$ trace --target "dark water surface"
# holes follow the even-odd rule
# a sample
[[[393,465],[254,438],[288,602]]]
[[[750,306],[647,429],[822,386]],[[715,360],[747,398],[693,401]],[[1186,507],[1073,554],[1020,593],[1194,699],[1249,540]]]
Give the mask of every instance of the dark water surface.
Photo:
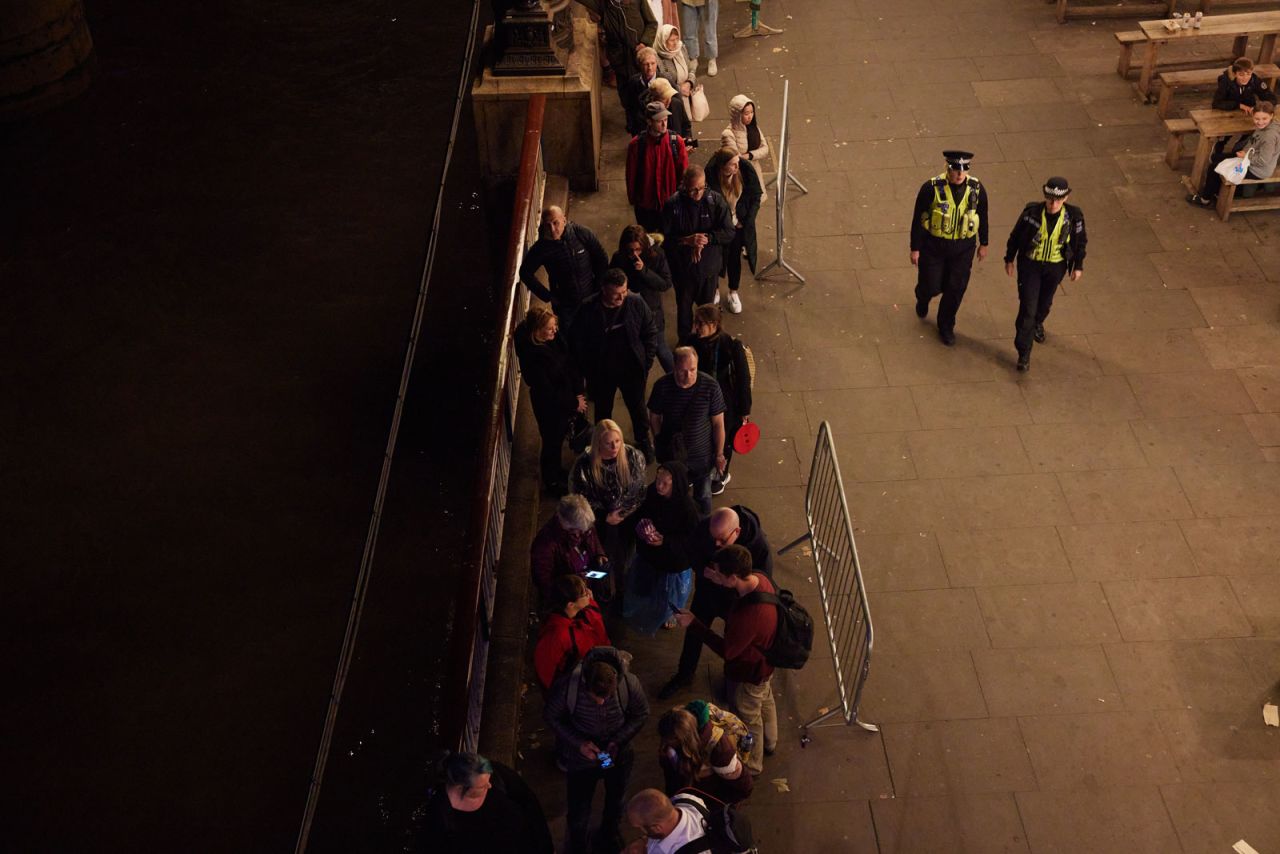
[[[0,584],[7,678],[0,699],[5,849],[16,851],[289,851],[296,838],[365,540],[424,261],[472,10],[470,0],[286,0],[192,4],[86,0],[99,61],[97,81],[81,100],[22,124],[0,128],[0,475]],[[419,798],[423,764],[438,742],[439,674],[466,520],[495,298],[490,240],[467,112],[443,208],[442,237],[355,659],[337,725],[311,851],[395,848],[403,820]]]

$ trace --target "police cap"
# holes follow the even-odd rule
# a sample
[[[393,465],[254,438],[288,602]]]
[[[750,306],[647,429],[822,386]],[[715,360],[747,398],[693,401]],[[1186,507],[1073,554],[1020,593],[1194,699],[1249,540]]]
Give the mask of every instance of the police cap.
[[[1057,199],[1064,198],[1071,192],[1066,178],[1055,176],[1049,178],[1046,182],[1043,188],[1043,192],[1046,198]]]
[[[949,169],[959,171],[968,171],[971,162],[975,154],[970,152],[955,150],[943,150],[943,156]]]

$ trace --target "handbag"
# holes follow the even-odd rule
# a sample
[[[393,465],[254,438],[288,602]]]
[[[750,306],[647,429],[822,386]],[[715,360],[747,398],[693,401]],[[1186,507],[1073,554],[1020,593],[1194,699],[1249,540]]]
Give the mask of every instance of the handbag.
[[[573,453],[580,454],[586,449],[590,442],[593,426],[583,413],[575,413],[568,426],[567,434],[569,447]]]
[[[1251,159],[1254,149],[1250,147],[1242,157],[1233,157],[1224,159],[1215,167],[1215,171],[1227,182],[1238,185],[1247,177],[1251,163]]]
[[[710,112],[709,104],[702,84],[698,84],[693,90],[689,97],[690,103],[690,113],[692,120],[700,122],[706,120]]]

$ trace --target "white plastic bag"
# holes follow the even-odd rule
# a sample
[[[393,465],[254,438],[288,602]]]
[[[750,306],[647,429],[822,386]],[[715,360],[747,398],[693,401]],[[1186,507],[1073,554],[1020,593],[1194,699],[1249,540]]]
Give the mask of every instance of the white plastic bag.
[[[700,122],[706,120],[710,112],[709,104],[704,91],[703,85],[699,84],[694,88],[690,97],[691,103],[691,116],[693,120]]]
[[[1247,177],[1250,166],[1253,149],[1249,148],[1243,157],[1233,157],[1225,159],[1216,166],[1215,170],[1227,182],[1238,185]]]

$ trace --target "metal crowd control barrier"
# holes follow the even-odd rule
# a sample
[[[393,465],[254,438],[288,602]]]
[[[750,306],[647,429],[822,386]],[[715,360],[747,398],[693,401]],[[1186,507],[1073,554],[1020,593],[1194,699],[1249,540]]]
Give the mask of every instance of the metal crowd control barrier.
[[[776,156],[777,173],[771,183],[776,182],[775,214],[776,218],[776,258],[760,270],[754,278],[761,281],[775,266],[780,268],[803,283],[806,279],[784,258],[785,242],[785,204],[789,186],[793,184],[804,193],[808,193],[808,189],[796,179],[789,169],[790,144],[789,139],[789,80],[785,80],[782,105],[781,127]]]
[[[805,512],[809,531],[778,551],[781,555],[805,542],[810,542],[829,641],[831,645],[839,702],[839,707],[818,709],[818,716],[802,725],[802,746],[809,743],[808,729],[822,725],[835,715],[842,715],[846,725],[854,724],[873,732],[880,730],[877,725],[859,719],[860,700],[869,673],[874,634],[843,484],[829,423],[823,420],[818,432],[805,500]]]

